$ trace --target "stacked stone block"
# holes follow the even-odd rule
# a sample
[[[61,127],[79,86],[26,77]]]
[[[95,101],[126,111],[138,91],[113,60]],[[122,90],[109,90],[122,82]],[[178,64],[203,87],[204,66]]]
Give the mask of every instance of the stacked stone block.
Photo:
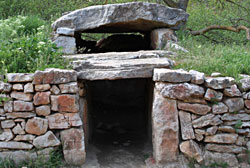
[[[1,101],[0,108],[0,119],[1,125],[0,142],[1,158],[9,157],[13,158],[17,163],[27,159],[34,159],[40,154],[47,153],[62,144],[65,161],[71,164],[83,164],[85,160],[85,153],[84,136],[82,127],[83,125],[79,113],[79,88],[77,82],[77,77],[76,72],[71,70],[49,69],[43,71],[37,71],[33,74],[13,74],[7,74],[6,77],[8,83],[0,82]],[[41,150],[37,152],[31,149],[38,149]],[[74,155],[76,150],[78,155]]]
[[[250,76],[242,75],[242,78],[238,84],[235,79],[230,77],[205,77],[204,73],[197,72],[192,70],[188,72],[183,70],[155,69],[153,79],[155,83],[153,109],[152,113],[153,127],[153,139],[154,157],[157,163],[165,163],[178,161],[179,151],[189,158],[194,158],[200,164],[204,164],[208,165],[212,162],[225,162],[231,167],[238,167],[240,162],[245,162],[249,161],[250,137],[249,129],[250,125],[250,109],[249,105],[250,91]]]

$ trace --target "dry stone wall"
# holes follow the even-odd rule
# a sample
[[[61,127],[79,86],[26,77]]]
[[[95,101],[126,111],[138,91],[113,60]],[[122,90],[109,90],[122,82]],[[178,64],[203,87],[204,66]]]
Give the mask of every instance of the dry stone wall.
[[[192,70],[188,72],[183,70],[155,69],[153,79],[155,83],[153,109],[152,113],[154,157],[157,163],[165,163],[177,161],[181,152],[190,159],[195,159],[197,163],[208,165],[215,162],[220,163],[226,163],[231,167],[238,167],[240,162],[249,162],[250,138],[250,133],[249,129],[250,125],[250,76],[242,75],[243,78],[238,82],[233,78],[229,77],[205,77],[203,73]]]
[[[1,125],[0,140],[0,157],[3,158],[9,157],[13,159],[18,163],[24,160],[30,159],[34,159],[40,155],[48,156],[51,151],[62,144],[65,161],[69,163],[79,165],[83,164],[85,160],[85,156],[84,133],[82,128],[83,124],[79,112],[79,92],[83,92],[84,87],[79,88],[77,81],[77,75],[75,71],[71,70],[48,69],[44,71],[37,71],[33,74],[12,73],[6,75],[7,83],[0,81],[0,121]]]

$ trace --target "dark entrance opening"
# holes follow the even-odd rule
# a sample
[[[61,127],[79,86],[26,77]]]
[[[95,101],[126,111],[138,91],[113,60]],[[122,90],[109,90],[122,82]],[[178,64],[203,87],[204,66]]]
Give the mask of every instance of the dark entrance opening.
[[[89,81],[87,84],[88,88],[89,116],[89,144],[92,144],[100,150],[101,150],[101,156],[100,160],[108,160],[104,156],[112,155],[112,152],[119,150],[124,150],[133,155],[137,156],[141,155],[140,158],[143,162],[145,158],[144,151],[145,153],[145,145],[149,149],[151,146],[151,118],[152,96],[152,91],[153,85],[151,79],[124,79],[110,81],[112,80]]]

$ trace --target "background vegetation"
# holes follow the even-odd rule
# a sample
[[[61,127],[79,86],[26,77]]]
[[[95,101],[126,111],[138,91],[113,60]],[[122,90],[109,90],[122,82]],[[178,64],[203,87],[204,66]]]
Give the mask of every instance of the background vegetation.
[[[190,15],[189,19],[185,28],[177,32],[180,44],[190,52],[188,53],[180,53],[176,60],[177,64],[176,68],[193,69],[205,72],[208,75],[213,72],[220,72],[224,75],[237,77],[238,73],[250,74],[250,52],[249,41],[246,40],[245,32],[236,33],[232,32],[219,30],[210,31],[204,36],[191,36],[188,29],[197,30],[213,24],[231,26],[244,25],[250,28],[250,16],[249,11],[250,1],[231,0],[239,5],[229,3],[224,0],[190,0],[187,11]],[[0,0],[0,71],[5,72],[32,72],[37,69],[42,69],[48,67],[65,67],[66,65],[60,57],[61,53],[52,43],[49,36],[51,31],[50,26],[53,21],[62,15],[62,13],[93,5],[103,4],[104,0],[12,0]],[[114,3],[129,2],[134,0],[108,0],[108,3]],[[162,0],[148,0],[148,2],[154,2],[164,4]]]

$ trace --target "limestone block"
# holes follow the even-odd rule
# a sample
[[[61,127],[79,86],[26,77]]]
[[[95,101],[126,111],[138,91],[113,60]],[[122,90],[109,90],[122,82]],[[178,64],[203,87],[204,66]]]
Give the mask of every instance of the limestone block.
[[[245,100],[245,105],[249,110],[250,108],[250,100]]]
[[[27,135],[17,135],[14,139],[14,141],[33,141],[35,138],[35,136],[30,134],[25,134]]]
[[[6,113],[6,115],[7,119],[11,119],[22,118],[31,118],[36,116],[36,114],[31,112],[14,112],[10,113]]]
[[[204,142],[214,143],[227,144],[232,144],[236,143],[236,141],[238,137],[238,135],[236,134],[228,134],[224,133],[222,134],[218,134],[210,136],[206,136]]]
[[[13,101],[5,101],[4,104],[4,111],[7,112],[13,112]]]
[[[24,93],[33,93],[34,92],[34,88],[32,83],[28,83],[24,85]]]
[[[228,113],[224,114],[221,118],[222,120],[227,121],[239,121],[237,120],[245,121],[249,121],[250,119],[250,115],[248,114],[243,114],[245,113],[241,114],[229,114]]]
[[[55,113],[55,114],[50,115],[46,117],[48,120],[49,125],[49,129],[65,129],[70,128],[70,124],[69,124],[67,119],[63,114],[59,113]]]
[[[227,113],[228,112],[228,108],[224,103],[220,102],[216,103],[218,104],[213,104],[212,107],[212,112],[215,114],[220,114]]]
[[[223,97],[223,94],[221,92],[213,90],[208,88],[207,90],[204,99],[205,97],[205,100],[217,102],[221,101]]]
[[[154,158],[156,161],[156,163],[166,163],[170,161],[174,161],[177,160],[178,155],[179,135],[179,130],[178,115],[177,104],[176,100],[167,99],[161,96],[161,94],[155,90],[154,95],[153,105],[152,116],[153,148],[154,149],[153,154]]]
[[[66,70],[60,69],[50,68],[43,71],[36,71],[34,75],[33,85],[34,84],[59,84],[73,82],[77,81],[77,75],[76,71],[72,70]]]
[[[191,80],[192,76],[191,74],[186,71],[185,71],[181,69],[175,70],[159,68],[155,68],[154,70],[154,74],[153,79],[154,81],[169,82],[175,83],[188,82]]]
[[[235,97],[242,96],[242,94],[238,88],[236,84],[235,84],[230,87],[229,88],[225,88],[223,94],[224,92],[224,95],[231,97]]]
[[[34,109],[33,103],[29,102],[19,101],[14,101],[14,111],[19,112],[23,111],[24,112],[29,111],[33,111]]]
[[[167,85],[162,89],[161,93],[163,96],[164,97],[174,99],[184,100],[189,99],[195,97],[203,97],[204,93],[204,89],[201,87],[197,85],[186,83],[182,83],[180,84],[171,84]]]
[[[61,93],[60,89],[55,85],[53,85],[50,90],[52,94],[53,95],[57,95]]]
[[[5,121],[1,121],[1,128],[7,129],[5,128],[13,128],[15,126],[15,122],[12,120],[3,120]]]
[[[56,37],[56,38],[54,42],[57,46],[58,47],[62,47],[63,49],[63,53],[66,54],[75,54],[76,52],[76,41],[74,37],[64,36],[60,36]]]
[[[46,116],[50,115],[51,112],[50,105],[41,105],[43,106],[36,107],[35,110],[37,115],[42,116]]]
[[[151,33],[150,38],[151,36],[151,44],[150,44],[152,49],[164,49],[167,42],[168,41],[178,42],[177,41],[177,37],[174,31],[175,30],[164,28],[160,28],[162,29],[154,29]]]
[[[45,148],[50,147],[59,146],[61,143],[53,133],[54,132],[49,131],[45,134],[37,137],[33,140],[33,145],[37,148]]]
[[[191,118],[191,114],[187,112],[181,111],[179,111],[179,116],[181,128],[181,132],[182,138],[183,140],[194,139],[195,139],[194,131],[193,131]]]
[[[8,142],[0,142],[0,149],[18,149],[22,150],[20,149],[28,150],[32,149],[33,145],[27,143],[21,142],[10,141]]]
[[[18,165],[24,162],[25,161],[32,160],[34,160],[38,157],[37,156],[36,152],[32,151],[17,150],[15,151],[6,151],[0,152],[0,158],[3,159],[9,159],[9,158],[13,160],[15,163],[16,164]]]
[[[196,128],[201,128],[207,126],[211,124],[212,120],[215,116],[214,114],[208,114],[192,121],[193,127]]]
[[[230,86],[233,85],[235,81],[234,78],[228,77],[216,77],[214,78],[205,78],[205,86],[206,86],[213,89],[223,89],[228,87],[232,87]]]
[[[16,134],[20,135],[24,135],[25,133],[24,129],[22,128],[20,124],[17,124],[12,130],[15,135],[18,135]]]
[[[23,88],[23,84],[13,84],[12,87],[12,89],[17,91],[21,91],[25,88]]]
[[[241,147],[234,145],[226,145],[212,144],[208,144],[205,146],[206,150],[217,152],[224,153],[233,153],[238,154],[247,149],[245,149],[242,147]]]
[[[228,165],[229,166],[233,168],[234,167],[238,166],[238,161],[235,155],[234,154],[224,153],[213,152],[205,151],[204,158],[205,164],[208,165],[209,165],[216,162],[217,163],[227,163]]]
[[[190,70],[189,72],[192,76],[191,81],[191,83],[198,84],[203,84],[205,79],[205,74],[194,70]]]
[[[33,80],[34,74],[28,73],[9,73],[6,75],[8,82],[12,83],[27,82],[31,82]]]
[[[51,97],[51,101],[52,107],[50,108],[54,111],[65,112],[70,112],[75,113],[79,111],[79,97],[75,95],[66,95],[66,94],[64,95],[54,96],[53,94]]]
[[[72,83],[60,84],[59,87],[61,91],[61,93],[78,93],[79,88],[78,87],[77,82],[70,82]]]
[[[211,111],[211,107],[207,105],[197,104],[184,103],[178,102],[178,108],[182,110],[191,112],[195,114],[201,115],[205,115],[209,112]]]
[[[250,76],[248,75],[241,75],[242,78],[244,78],[240,80],[241,86],[240,84],[240,88],[242,91],[246,91],[250,90]]]
[[[3,83],[5,82],[0,81],[0,93],[5,92],[3,93],[7,93],[11,91],[12,85],[8,83]]]
[[[65,160],[68,164],[77,165],[81,165],[85,162],[86,154],[85,149],[84,134],[83,130],[81,128],[75,129],[77,128],[72,128],[70,129],[61,131],[60,134],[63,146],[63,151]]]
[[[46,105],[50,103],[50,96],[51,92],[38,92],[34,95],[34,99],[33,103],[36,105]]]
[[[12,91],[10,95],[11,97],[12,98],[23,101],[32,101],[33,95],[34,94],[31,94],[27,93],[27,94],[23,92]]]
[[[12,133],[11,129],[4,129],[3,132],[0,133],[0,141],[9,141],[13,139],[14,137],[13,133]]]
[[[203,158],[201,149],[200,148],[196,142],[192,140],[188,141],[185,141],[180,144],[180,148],[181,152],[188,156],[189,158],[193,158],[199,163],[203,162]]]
[[[59,27],[56,31],[57,34],[62,35],[70,36],[74,36],[74,29],[72,29],[65,27]]]
[[[42,84],[38,85],[35,85],[35,91],[40,92],[46,91],[50,89],[51,88],[49,84]]]
[[[28,120],[25,127],[25,131],[30,134],[41,135],[45,133],[46,133],[46,132],[48,128],[48,121],[49,120],[45,119],[42,118],[36,117],[33,118]]]
[[[237,112],[243,109],[244,109],[244,103],[243,98],[229,98],[225,100],[224,99],[224,103],[228,106],[229,110],[229,112]]]

